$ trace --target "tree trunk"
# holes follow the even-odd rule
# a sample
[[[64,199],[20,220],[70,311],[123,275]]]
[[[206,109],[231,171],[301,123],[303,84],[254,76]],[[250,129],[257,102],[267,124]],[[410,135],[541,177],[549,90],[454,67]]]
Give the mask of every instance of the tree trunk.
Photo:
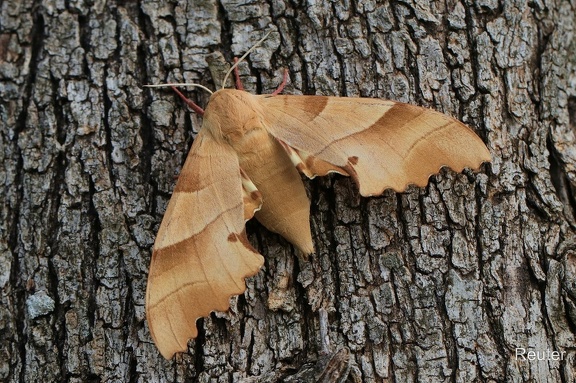
[[[576,378],[576,87],[575,0],[351,1],[221,0],[61,1],[3,0],[0,17],[1,177],[4,187],[0,209],[0,382],[297,382],[481,382],[574,382]],[[410,187],[406,193],[385,192],[381,198],[361,198],[351,180],[337,175],[305,182],[312,201],[311,217],[316,253],[307,261],[299,260],[292,246],[252,221],[248,225],[249,240],[266,257],[262,271],[247,281],[247,293],[232,300],[231,310],[199,321],[200,336],[189,344],[189,352],[164,361],[152,342],[145,318],[145,293],[151,247],[181,166],[201,121],[170,90],[142,89],[144,83],[199,82],[215,90],[208,68],[245,53],[268,29],[275,32],[239,66],[244,85],[251,93],[270,93],[279,83],[285,67],[291,76],[284,94],[315,94],[387,98],[430,107],[454,116],[471,126],[485,141],[494,159],[477,173],[444,170],[424,188]],[[206,92],[188,92],[201,106],[207,103]],[[329,344],[320,340],[321,326],[328,332]]]

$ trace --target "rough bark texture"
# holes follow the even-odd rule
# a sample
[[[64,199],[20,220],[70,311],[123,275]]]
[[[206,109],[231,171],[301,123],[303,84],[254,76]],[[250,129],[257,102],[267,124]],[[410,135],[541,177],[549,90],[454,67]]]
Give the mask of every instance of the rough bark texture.
[[[63,1],[3,0],[0,19],[0,179],[3,185],[0,208],[0,382],[230,382],[315,381],[326,359],[352,361],[346,368],[336,368],[342,381],[383,382],[575,382],[576,366],[576,87],[575,0],[398,1],[356,0],[220,0]],[[306,182],[313,202],[312,222],[317,252],[309,261],[299,261],[290,245],[253,222],[248,225],[251,240],[267,259],[262,272],[247,281],[247,294],[233,300],[231,312],[200,320],[201,336],[190,344],[190,352],[165,362],[151,341],[144,314],[144,299],[150,250],[177,175],[200,122],[170,91],[142,89],[141,84],[174,81],[200,82],[214,89],[207,63],[242,55],[268,29],[275,31],[240,67],[248,91],[267,94],[278,85],[283,68],[290,69],[290,82],[285,92],[389,98],[431,107],[463,119],[483,137],[493,155],[493,163],[476,174],[444,171],[425,188],[363,200],[349,179],[337,176]],[[563,360],[526,361],[515,356],[518,347],[540,352],[558,350]],[[321,355],[319,308],[327,309],[331,355]],[[207,94],[190,92],[203,105]]]

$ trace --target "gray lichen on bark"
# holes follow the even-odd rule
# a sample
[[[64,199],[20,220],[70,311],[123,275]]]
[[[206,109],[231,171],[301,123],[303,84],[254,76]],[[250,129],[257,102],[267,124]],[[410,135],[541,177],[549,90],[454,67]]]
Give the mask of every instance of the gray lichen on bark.
[[[166,381],[231,382],[296,379],[306,367],[320,365],[319,309],[328,310],[332,351],[347,350],[363,382],[575,381],[576,375],[576,240],[575,235],[576,145],[576,85],[575,2],[557,0],[339,1],[229,0],[113,2],[5,0],[0,6],[0,143],[2,194],[0,217],[0,381],[87,382]],[[335,175],[305,183],[312,200],[312,224],[317,252],[307,261],[299,260],[287,242],[251,222],[248,226],[251,242],[266,256],[265,268],[247,281],[247,293],[232,300],[231,310],[200,321],[201,336],[190,343],[190,352],[164,362],[152,343],[145,319],[144,304],[150,249],[183,160],[202,121],[169,92],[142,90],[143,83],[198,82],[215,89],[221,85],[209,76],[209,62],[243,55],[268,29],[274,32],[240,67],[241,78],[250,93],[270,93],[278,84],[286,67],[291,77],[285,92],[388,98],[434,108],[465,121],[486,141],[494,161],[477,173],[444,170],[425,187],[363,200],[350,180]],[[562,360],[527,361],[515,357],[516,348],[564,352]],[[205,92],[188,93],[202,106],[208,101]]]

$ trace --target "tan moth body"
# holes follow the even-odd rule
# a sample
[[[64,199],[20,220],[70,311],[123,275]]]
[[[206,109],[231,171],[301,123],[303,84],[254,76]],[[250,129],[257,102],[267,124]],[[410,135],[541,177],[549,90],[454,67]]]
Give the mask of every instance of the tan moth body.
[[[402,192],[409,184],[426,185],[430,176],[446,165],[456,171],[466,168],[476,169],[491,158],[486,146],[473,131],[457,120],[432,110],[388,100],[317,96],[255,95],[239,90],[222,89],[213,94],[205,111],[202,129],[193,144],[160,227],[154,247],[147,291],[147,317],[153,339],[164,357],[169,358],[176,352],[185,351],[189,339],[197,336],[196,319],[216,310],[227,311],[230,297],[245,291],[245,278],[256,274],[263,263],[263,257],[247,242],[243,223],[254,216],[269,230],[279,233],[305,254],[314,252],[309,220],[309,203],[299,171],[310,178],[334,172],[351,176],[358,185],[362,196],[378,195],[389,188]]]
[[[310,206],[301,177],[278,141],[267,130],[262,107],[257,97],[246,92],[237,90],[224,89],[214,93],[205,112],[203,128],[210,132],[220,143],[230,145],[238,155],[240,167],[250,179],[262,196],[263,201],[266,201],[255,214],[257,220],[270,230],[280,234],[306,254],[313,252],[313,248],[309,220],[309,210]]]

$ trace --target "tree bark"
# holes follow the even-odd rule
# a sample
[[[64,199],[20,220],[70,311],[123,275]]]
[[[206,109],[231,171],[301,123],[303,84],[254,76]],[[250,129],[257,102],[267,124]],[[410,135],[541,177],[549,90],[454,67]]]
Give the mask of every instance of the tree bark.
[[[330,1],[298,0],[109,1],[3,0],[0,7],[0,144],[2,192],[0,208],[0,382],[291,382],[300,381],[417,382],[573,382],[576,378],[576,87],[575,0]],[[438,109],[467,123],[484,139],[494,159],[477,173],[444,170],[425,188],[410,187],[406,193],[385,192],[381,198],[361,198],[349,178],[334,176],[305,182],[312,201],[312,223],[316,252],[308,261],[299,260],[292,246],[252,221],[248,225],[249,239],[265,257],[265,267],[248,281],[245,295],[232,299],[231,310],[199,321],[200,337],[189,343],[190,351],[166,362],[153,345],[145,319],[145,292],[151,248],[177,176],[201,119],[190,112],[171,91],[142,89],[144,83],[199,82],[215,90],[221,84],[211,79],[209,68],[245,53],[268,29],[275,32],[239,66],[244,86],[252,93],[270,93],[279,84],[284,67],[290,72],[286,94],[315,94],[387,98]],[[322,310],[326,311],[328,344],[320,340]],[[205,93],[189,91],[201,106],[209,99]],[[529,360],[527,351],[547,353],[545,360]]]

